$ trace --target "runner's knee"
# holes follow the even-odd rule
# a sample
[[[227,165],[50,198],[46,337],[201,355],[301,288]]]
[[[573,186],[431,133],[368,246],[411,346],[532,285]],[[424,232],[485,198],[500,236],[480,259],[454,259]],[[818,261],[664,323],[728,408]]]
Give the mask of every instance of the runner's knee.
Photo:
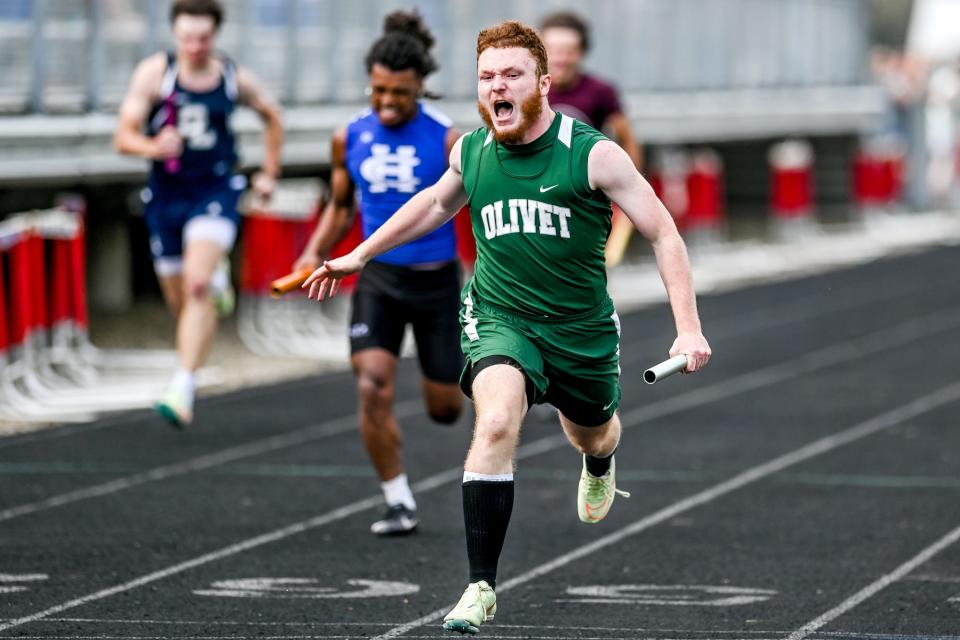
[[[210,285],[209,280],[204,278],[193,276],[189,274],[184,274],[183,283],[183,296],[185,300],[205,300],[210,294]]]
[[[391,406],[394,394],[394,387],[392,381],[386,376],[367,371],[360,371],[357,376],[357,387],[362,406],[365,411],[371,411],[382,410]]]
[[[493,408],[485,411],[477,417],[475,439],[476,444],[487,447],[495,447],[504,443],[515,437],[517,430],[514,419],[509,410]]]

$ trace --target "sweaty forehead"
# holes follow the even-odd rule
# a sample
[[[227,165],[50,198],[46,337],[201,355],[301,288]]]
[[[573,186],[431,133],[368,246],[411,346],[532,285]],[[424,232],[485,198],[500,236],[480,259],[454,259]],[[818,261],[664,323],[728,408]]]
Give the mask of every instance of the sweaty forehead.
[[[478,71],[497,72],[512,68],[524,69],[534,71],[537,65],[530,51],[522,47],[510,47],[506,48],[488,47],[478,56]]]

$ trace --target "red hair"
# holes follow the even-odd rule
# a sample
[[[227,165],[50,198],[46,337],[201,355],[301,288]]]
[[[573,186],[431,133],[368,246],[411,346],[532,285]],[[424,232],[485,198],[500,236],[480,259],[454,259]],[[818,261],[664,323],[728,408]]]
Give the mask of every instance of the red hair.
[[[517,21],[506,21],[497,25],[481,30],[477,39],[477,58],[488,48],[523,48],[529,51],[536,63],[538,77],[547,74],[547,54],[542,41],[534,29]]]

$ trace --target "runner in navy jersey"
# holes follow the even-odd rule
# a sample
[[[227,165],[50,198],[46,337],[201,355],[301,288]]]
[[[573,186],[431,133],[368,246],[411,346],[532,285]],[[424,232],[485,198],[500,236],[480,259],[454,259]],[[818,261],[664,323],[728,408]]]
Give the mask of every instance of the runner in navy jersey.
[[[463,397],[457,382],[463,365],[458,319],[460,276],[453,225],[449,222],[424,237],[386,252],[363,268],[353,297],[350,330],[351,355],[360,401],[360,432],[380,480],[387,507],[385,515],[370,527],[376,535],[410,534],[418,525],[415,502],[403,467],[400,429],[393,410],[397,361],[406,326],[412,324],[422,375],[422,390],[430,418],[445,425],[454,422],[462,411]],[[449,153],[458,136],[447,118],[420,100],[424,93],[424,79],[438,67],[430,54],[434,39],[418,14],[399,11],[384,18],[384,34],[373,44],[366,58],[371,105],[332,138],[332,201],[294,269],[319,267],[321,260],[352,226],[354,213],[359,209],[364,237],[371,235],[412,196],[435,181],[447,170]]]
[[[164,297],[177,320],[177,344],[179,367],[167,391],[154,407],[171,425],[182,428],[192,421],[196,369],[204,362],[217,324],[216,299],[222,300],[229,286],[229,276],[222,266],[235,240],[238,221],[237,203],[247,181],[234,173],[238,159],[228,118],[239,103],[253,109],[265,123],[263,168],[252,176],[252,187],[263,199],[271,196],[280,172],[280,151],[284,134],[279,110],[251,73],[213,50],[224,13],[218,0],[176,0],[171,6],[170,19],[176,47],[174,52],[153,54],[137,66],[120,109],[114,145],[119,152],[153,160],[143,199],[154,264]]]

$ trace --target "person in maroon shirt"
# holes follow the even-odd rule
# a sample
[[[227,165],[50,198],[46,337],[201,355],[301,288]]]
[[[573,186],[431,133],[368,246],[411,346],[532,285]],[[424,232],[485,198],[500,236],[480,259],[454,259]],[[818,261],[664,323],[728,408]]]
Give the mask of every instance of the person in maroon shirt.
[[[640,146],[633,134],[627,117],[623,112],[616,89],[608,83],[582,71],[581,64],[590,44],[589,28],[584,20],[572,12],[561,11],[546,16],[541,23],[541,35],[548,57],[548,70],[552,78],[548,99],[553,108],[607,133],[623,148],[638,169],[642,171],[642,155]],[[615,209],[612,230],[606,246],[607,266],[614,266],[621,261],[633,228],[629,221],[622,213]]]
[[[610,84],[582,70],[581,65],[590,44],[589,28],[583,19],[571,12],[558,12],[546,16],[541,23],[541,33],[548,57],[548,70],[553,79],[548,98],[555,109],[610,134],[640,169],[641,163],[641,149],[633,134],[628,120],[622,109],[616,89]]]

